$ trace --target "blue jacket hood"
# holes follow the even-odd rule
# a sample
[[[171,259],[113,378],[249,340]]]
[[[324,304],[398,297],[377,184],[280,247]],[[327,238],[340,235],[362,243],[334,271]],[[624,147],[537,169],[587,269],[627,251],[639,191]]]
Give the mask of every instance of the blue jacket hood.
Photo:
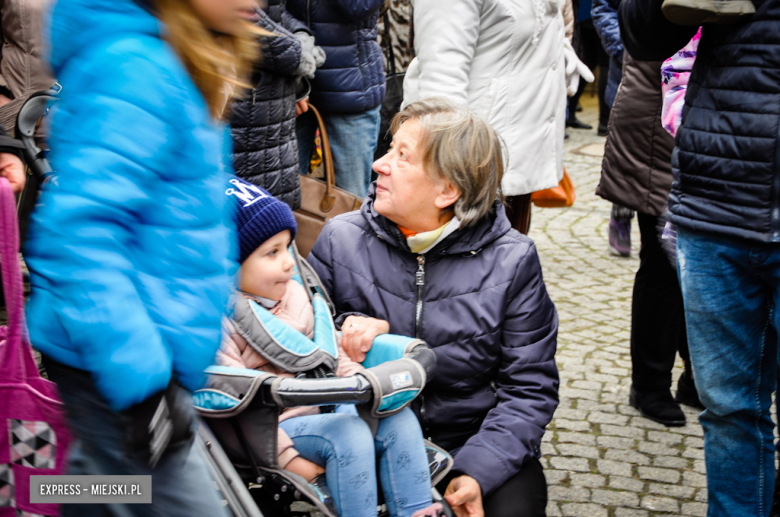
[[[115,36],[120,33],[160,35],[160,22],[151,14],[133,0],[58,0],[49,11],[45,26],[48,59],[56,77],[63,66],[86,45],[107,36]]]

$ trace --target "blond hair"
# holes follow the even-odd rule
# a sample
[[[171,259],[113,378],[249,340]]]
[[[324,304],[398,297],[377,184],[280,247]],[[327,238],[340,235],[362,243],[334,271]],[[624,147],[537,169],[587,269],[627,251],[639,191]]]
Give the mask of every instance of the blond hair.
[[[464,228],[472,225],[491,212],[496,199],[503,201],[501,185],[504,169],[504,160],[501,140],[497,133],[487,122],[464,107],[458,106],[443,98],[431,98],[412,103],[407,106],[392,119],[390,130],[394,135],[403,123],[409,120],[417,120],[422,132],[418,148],[421,153],[424,170],[450,182],[458,189],[461,195],[457,201],[442,212],[453,211]]]
[[[246,21],[246,30],[237,35],[217,34],[210,30],[190,5],[189,0],[153,0],[157,16],[167,28],[164,37],[178,54],[189,74],[204,98],[212,116],[219,119],[225,108],[225,92],[227,84],[243,88],[247,87],[246,78],[253,65],[260,58],[257,36],[270,34]]]

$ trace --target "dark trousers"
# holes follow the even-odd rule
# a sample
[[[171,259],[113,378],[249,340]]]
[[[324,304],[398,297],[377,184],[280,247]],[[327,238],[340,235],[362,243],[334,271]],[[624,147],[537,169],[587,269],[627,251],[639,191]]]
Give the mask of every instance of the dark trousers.
[[[632,379],[634,387],[639,391],[670,389],[672,380],[671,373],[678,350],[688,369],[689,365],[688,347],[682,294],[677,274],[659,240],[659,217],[638,212],[638,220],[641,237],[640,264],[633,289],[631,343]]]
[[[610,109],[606,102],[605,97],[608,78],[609,64],[609,56],[604,49],[600,39],[592,25],[589,21],[580,24],[580,37],[578,55],[584,64],[593,71],[599,68],[598,98],[599,102],[599,124],[603,126],[608,124]],[[588,83],[581,78],[578,90],[574,96],[568,98],[568,117],[572,118],[576,117],[576,106]]]
[[[506,196],[506,214],[513,228],[514,228],[524,235],[527,235],[530,228],[531,218],[531,194],[524,194],[526,195]]]
[[[547,496],[547,486],[542,466],[538,460],[532,459],[526,461],[520,471],[514,476],[510,478],[500,487],[483,499],[484,513],[486,517],[542,517],[546,516]],[[442,482],[437,485],[437,490],[443,495],[449,482],[457,475],[450,473]]]

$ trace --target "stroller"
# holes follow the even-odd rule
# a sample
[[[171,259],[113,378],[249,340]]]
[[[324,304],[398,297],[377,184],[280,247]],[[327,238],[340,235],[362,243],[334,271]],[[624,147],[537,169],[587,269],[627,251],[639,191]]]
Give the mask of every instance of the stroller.
[[[304,478],[278,467],[277,440],[279,416],[282,409],[299,406],[321,406],[326,413],[334,405],[357,404],[358,414],[371,424],[374,419],[392,415],[404,409],[422,390],[435,371],[435,355],[421,340],[386,334],[377,338],[363,365],[366,369],[351,377],[338,378],[333,375],[338,354],[334,335],[314,340],[322,346],[310,347],[311,343],[283,343],[273,338],[273,319],[265,319],[247,299],[241,314],[234,315],[249,326],[249,332],[268,334],[277,350],[295,352],[289,355],[295,364],[287,364],[285,370],[297,372],[296,378],[283,378],[261,371],[212,365],[207,371],[207,386],[193,394],[194,405],[201,418],[196,439],[226,508],[233,517],[261,517],[265,515],[315,516],[338,517],[331,508],[323,503],[314,488]],[[50,89],[32,95],[22,108],[17,119],[17,136],[25,145],[25,158],[35,178],[33,196],[52,172],[43,152],[36,144],[34,136],[38,122],[56,100],[59,89]],[[296,261],[295,279],[305,287],[315,311],[315,319],[333,328],[332,305],[315,272],[299,255],[293,243],[292,251]],[[453,512],[434,487],[452,468],[453,460],[446,451],[426,441],[426,450],[431,476],[433,501],[442,504],[441,516],[453,517]],[[380,504],[376,511],[379,516],[388,515],[386,505]]]

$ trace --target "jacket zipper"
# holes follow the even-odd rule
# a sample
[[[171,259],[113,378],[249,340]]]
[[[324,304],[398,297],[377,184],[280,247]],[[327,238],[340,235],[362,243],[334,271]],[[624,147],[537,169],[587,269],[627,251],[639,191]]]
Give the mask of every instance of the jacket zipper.
[[[780,146],[778,146],[776,152],[774,178],[773,179],[773,194],[771,216],[771,224],[772,234],[770,240],[772,242],[780,242],[780,169]]]
[[[416,301],[415,324],[415,337],[421,340],[422,309],[423,307],[423,294],[425,282],[425,273],[424,269],[425,263],[425,255],[417,255],[418,268],[415,275],[415,279],[417,295]],[[421,404],[420,409],[420,415],[422,423],[422,430],[427,439],[431,441],[430,432],[426,416],[425,399],[424,393],[420,395]]]
[[[307,0],[306,7],[307,5],[307,27],[310,28],[311,28],[311,21],[310,10],[311,0]]]
[[[255,105],[256,103],[256,98],[257,88],[253,88],[252,95],[252,105]]]

